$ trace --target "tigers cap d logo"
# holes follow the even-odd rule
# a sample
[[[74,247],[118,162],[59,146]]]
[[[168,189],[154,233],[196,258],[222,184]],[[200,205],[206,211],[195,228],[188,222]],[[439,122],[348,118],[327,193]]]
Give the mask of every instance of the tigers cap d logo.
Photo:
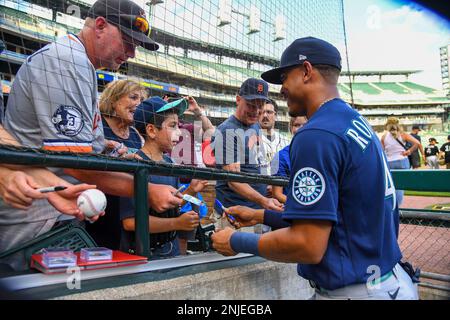
[[[262,93],[264,89],[263,84],[258,84],[257,88],[257,92],[260,93]]]

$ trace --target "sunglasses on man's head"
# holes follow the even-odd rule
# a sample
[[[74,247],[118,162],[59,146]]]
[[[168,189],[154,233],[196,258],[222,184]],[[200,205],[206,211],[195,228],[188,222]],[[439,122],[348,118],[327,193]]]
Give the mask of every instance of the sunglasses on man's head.
[[[148,21],[145,17],[138,15],[118,14],[112,14],[109,16],[114,16],[119,17],[122,21],[124,18],[128,22],[126,25],[122,25],[123,27],[127,27],[131,25],[133,30],[139,32],[141,32],[147,35],[151,34],[150,33],[150,26]]]

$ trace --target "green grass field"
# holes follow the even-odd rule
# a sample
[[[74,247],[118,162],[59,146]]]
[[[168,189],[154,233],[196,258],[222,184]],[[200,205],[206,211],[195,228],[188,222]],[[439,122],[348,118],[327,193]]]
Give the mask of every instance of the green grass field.
[[[450,192],[435,192],[417,191],[405,191],[405,195],[408,196],[418,196],[435,197],[450,197]]]
[[[447,204],[440,204],[439,203],[438,208],[435,208],[436,205],[432,205],[425,208],[425,209],[432,210],[439,210],[441,211],[450,212],[450,203],[445,203]]]

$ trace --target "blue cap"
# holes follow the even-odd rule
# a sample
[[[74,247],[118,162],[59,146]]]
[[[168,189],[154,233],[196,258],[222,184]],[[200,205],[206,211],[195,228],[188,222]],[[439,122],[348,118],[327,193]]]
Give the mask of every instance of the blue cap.
[[[287,69],[294,66],[303,64],[304,61],[308,61],[313,65],[321,64],[335,67],[340,70],[342,69],[341,62],[341,56],[336,47],[326,41],[312,37],[307,37],[303,38],[300,38],[294,41],[291,45],[286,48],[281,57],[280,67],[265,72],[260,76],[269,83],[278,84],[282,84],[281,75]]]
[[[164,112],[171,109],[175,109],[174,111],[180,116],[182,115],[188,106],[188,103],[186,99],[182,98],[172,102],[168,103],[159,96],[155,96],[143,101],[137,108],[134,115],[135,127],[139,132],[145,132],[145,128],[147,124],[152,122],[150,121],[154,119],[155,114]]]
[[[268,94],[268,84],[266,81],[259,79],[254,78],[250,78],[246,80],[245,80],[241,86],[239,92],[239,96],[240,96],[246,100],[250,100],[261,99],[267,101],[269,101]]]

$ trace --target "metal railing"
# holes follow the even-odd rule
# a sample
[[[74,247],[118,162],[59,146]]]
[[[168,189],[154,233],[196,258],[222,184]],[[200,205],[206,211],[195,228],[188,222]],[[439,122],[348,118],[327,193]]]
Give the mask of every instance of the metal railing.
[[[231,172],[215,169],[156,163],[152,161],[136,160],[125,160],[99,155],[90,155],[54,152],[25,148],[0,145],[0,163],[52,167],[123,172],[134,174],[136,213],[136,244],[137,254],[150,257],[149,240],[149,223],[147,194],[148,190],[148,174],[196,178],[208,180],[225,180],[250,183],[260,183],[283,186],[288,185],[288,180],[271,176]],[[424,277],[439,281],[449,282],[450,250],[450,236],[449,232],[450,212],[433,210],[402,209],[400,215],[400,232],[399,243],[406,259],[427,272],[422,273]],[[391,170],[397,189],[423,191],[450,192],[450,170]],[[433,283],[427,283],[423,286],[449,288]],[[440,255],[437,259],[436,252]]]
[[[65,152],[50,152],[37,149],[33,149],[6,145],[0,145],[0,163],[52,167],[80,169],[104,171],[110,171],[131,173],[134,175],[135,193],[134,197],[136,205],[136,254],[148,257],[150,256],[149,239],[149,223],[147,194],[148,190],[148,175],[175,176],[189,178],[195,178],[209,180],[227,180],[248,183],[260,183],[284,186],[288,184],[288,180],[270,176],[230,172],[216,169],[204,168],[199,168],[188,166],[176,165],[143,160],[127,160],[109,157],[101,155],[85,154],[76,154]]]

